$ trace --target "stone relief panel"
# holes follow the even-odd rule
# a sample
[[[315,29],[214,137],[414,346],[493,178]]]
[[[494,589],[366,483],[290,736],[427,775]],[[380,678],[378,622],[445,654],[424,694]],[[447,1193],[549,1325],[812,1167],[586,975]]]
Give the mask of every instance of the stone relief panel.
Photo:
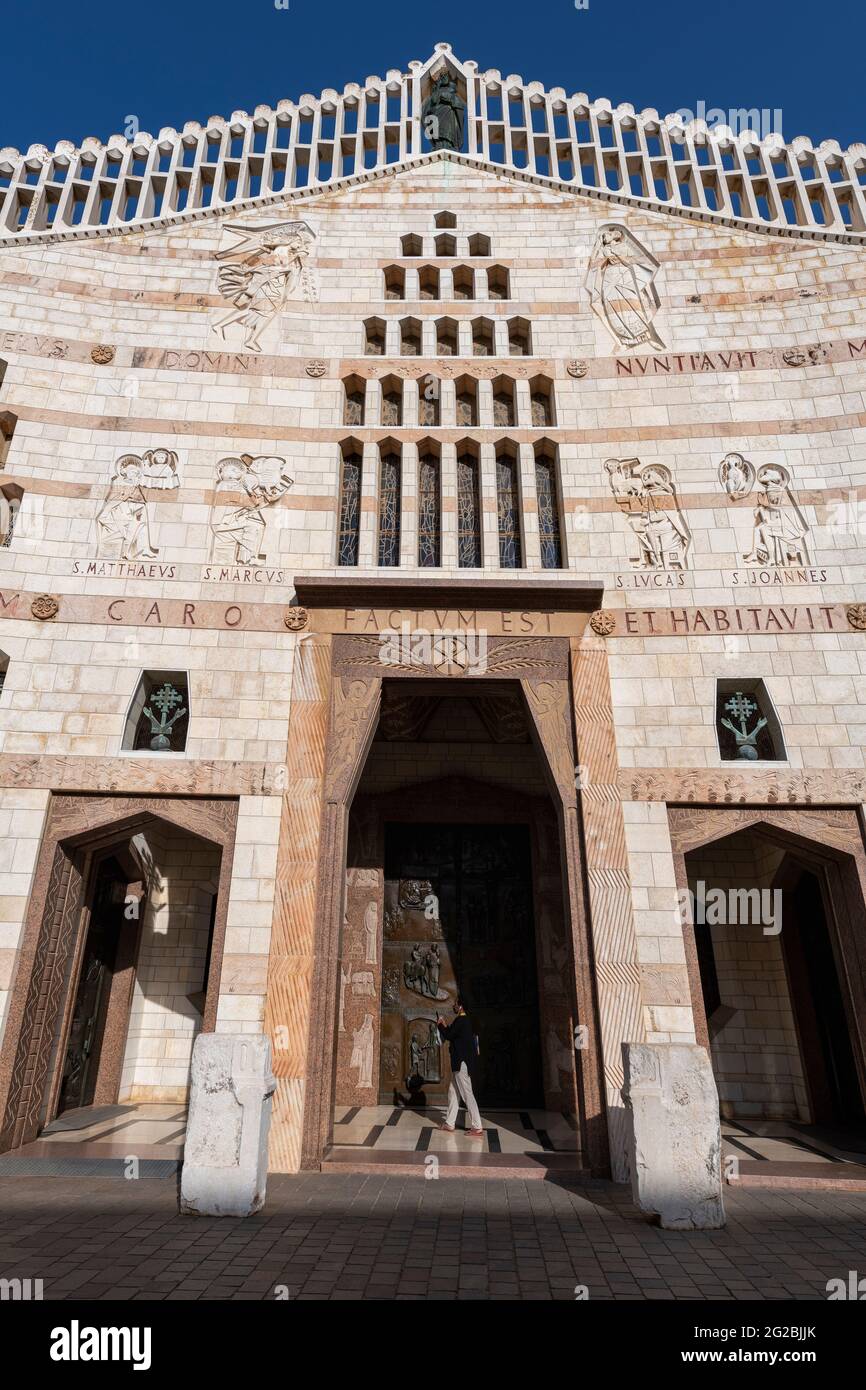
[[[740,454],[732,453],[725,457],[719,467],[720,482],[730,501],[740,501],[755,492],[756,502],[754,512],[750,547],[742,553],[746,565],[782,568],[810,566],[811,562],[809,547],[810,528],[798,505],[791,486],[791,473],[782,464],[767,464],[757,469]]]
[[[228,243],[214,254],[219,266],[217,276],[219,292],[231,307],[213,324],[213,333],[225,342],[253,353],[261,352],[265,335],[275,346],[279,339],[279,315],[290,301],[306,300],[312,303],[318,298],[317,278],[310,264],[315,244],[315,232],[305,221],[281,221],[264,223],[226,223],[222,231]]]
[[[620,350],[648,346],[654,350],[663,350],[665,345],[652,324],[661,305],[654,283],[660,264],[623,225],[606,223],[600,229],[593,247],[584,283],[588,292],[592,309]]]
[[[96,516],[97,555],[102,558],[130,561],[155,559],[159,553],[152,536],[150,506],[146,493],[148,489],[174,491],[179,487],[178,455],[170,450],[160,448],[146,451],[141,455],[132,453],[122,454],[115,463],[107,492]]]
[[[642,464],[638,458],[626,459],[608,459],[604,465],[613,495],[630,526],[636,545],[630,558],[633,566],[639,569],[684,571],[687,567],[692,537],[690,529],[681,511],[671,470],[664,465],[653,462]]]
[[[363,798],[359,798],[350,816],[345,878],[346,890],[344,922],[340,955],[336,1101],[341,1104],[368,1105],[377,1103],[378,1092],[380,996],[383,988],[381,967],[382,873],[377,817]]]
[[[212,562],[246,566],[266,563],[268,558],[267,534],[269,513],[294,484],[287,472],[285,459],[274,456],[254,456],[243,454],[224,458],[216,466],[215,497],[210,520]]]

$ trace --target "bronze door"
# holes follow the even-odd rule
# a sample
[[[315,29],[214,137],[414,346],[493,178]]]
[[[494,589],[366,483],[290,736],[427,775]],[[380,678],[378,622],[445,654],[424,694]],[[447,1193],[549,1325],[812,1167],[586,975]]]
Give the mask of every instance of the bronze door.
[[[528,828],[520,825],[395,824],[386,826],[380,1101],[391,1102],[395,1089],[405,1094],[408,1077],[421,1075],[425,1080],[424,1093],[435,1104],[445,1099],[450,1075],[447,1044],[440,1045],[435,1021],[439,1012],[450,1022],[458,989],[481,1045],[474,1076],[476,1093],[482,1105],[521,1109],[542,1102],[531,866]]]
[[[85,945],[68,1038],[57,1113],[92,1104],[98,1069],[100,1048],[119,932],[123,917],[125,881],[118,866],[112,858],[101,866],[94,889],[93,905]]]

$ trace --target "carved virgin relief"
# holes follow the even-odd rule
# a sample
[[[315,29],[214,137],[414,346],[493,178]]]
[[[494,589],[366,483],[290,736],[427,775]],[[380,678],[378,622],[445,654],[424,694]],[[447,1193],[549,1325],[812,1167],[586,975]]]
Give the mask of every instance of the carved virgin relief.
[[[661,303],[654,282],[660,264],[623,225],[607,224],[601,227],[592,251],[584,283],[589,295],[592,309],[620,348],[627,349],[648,345],[654,349],[663,350],[665,345],[652,325]]]
[[[227,329],[234,329],[244,348],[251,352],[262,351],[262,335],[273,325],[288,301],[305,299],[314,303],[317,297],[317,284],[309,263],[316,235],[304,221],[285,221],[260,225],[226,224],[224,231],[234,238],[232,244],[216,252],[215,259],[219,262],[218,283],[220,293],[233,307],[215,323],[214,329],[225,341]]]
[[[632,565],[639,569],[684,570],[687,566],[691,535],[690,529],[681,512],[671,471],[662,464],[650,463],[642,464],[639,459],[608,459],[604,465],[614,497],[627,519],[637,544],[636,552],[631,555]]]
[[[266,536],[268,511],[287,493],[294,480],[287,475],[285,459],[279,457],[242,455],[223,458],[217,466],[215,491],[217,495],[211,514],[211,559],[241,565],[263,564],[267,558]]]
[[[720,481],[730,500],[741,500],[757,489],[753,523],[752,546],[742,557],[747,565],[783,567],[806,567],[811,563],[808,546],[809,526],[798,506],[791,487],[790,471],[781,464],[769,464],[757,469],[740,454],[728,454],[719,467]]]

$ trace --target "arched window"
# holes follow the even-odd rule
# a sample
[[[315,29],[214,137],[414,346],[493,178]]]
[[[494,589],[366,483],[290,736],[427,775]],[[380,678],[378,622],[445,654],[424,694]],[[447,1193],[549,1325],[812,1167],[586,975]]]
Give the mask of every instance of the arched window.
[[[401,481],[401,459],[398,445],[393,441],[386,441],[380,447],[379,495],[378,516],[378,566],[383,567],[395,567],[399,565],[400,559]]]
[[[400,327],[400,347],[401,355],[421,355],[422,344],[421,327],[419,320],[412,318],[401,320]]]
[[[555,447],[540,444],[535,451],[535,475],[541,560],[542,567],[546,569],[561,569],[563,564],[559,496]]]
[[[477,392],[477,382],[473,377],[464,376],[455,381],[456,401],[456,424],[461,427],[477,427],[478,421]]]
[[[0,468],[4,467],[7,460],[12,440],[17,423],[17,417],[11,411],[1,411],[0,416]]]
[[[385,322],[378,318],[372,318],[364,321],[364,347],[365,355],[385,355]]]
[[[438,427],[441,419],[441,384],[437,378],[428,374],[418,380],[419,399],[418,406],[418,424],[423,427]]]
[[[0,488],[0,547],[7,548],[11,547],[23,495],[23,490],[20,486],[13,484],[8,484]]]
[[[186,746],[190,714],[189,690],[187,673],[182,671],[149,670],[142,673],[128,710],[122,744],[124,751],[143,751],[155,753],[183,752]]]
[[[516,425],[514,382],[509,378],[503,376],[496,379],[493,385],[493,423],[496,428],[510,428]]]
[[[438,267],[425,266],[419,270],[419,299],[424,300],[438,300],[440,296],[440,277]]]
[[[362,467],[362,456],[361,447],[355,440],[343,443],[341,454],[340,502],[339,521],[338,550],[338,566],[357,566],[359,558],[360,520],[360,502]]]
[[[532,426],[536,428],[552,428],[556,423],[555,419],[553,385],[549,379],[542,377],[536,377],[530,383],[531,417]]]
[[[385,296],[386,300],[401,300],[405,298],[405,271],[403,267],[397,266],[389,266],[384,271]]]
[[[465,266],[455,267],[452,275],[453,283],[453,296],[455,300],[462,300],[469,301],[475,299],[474,284],[474,271],[470,268]]]
[[[343,421],[344,425],[363,427],[365,421],[365,382],[356,375],[343,380],[344,394]]]
[[[464,568],[482,568],[481,526],[478,459],[471,442],[466,441],[462,446],[458,445],[457,472],[458,566]]]
[[[403,423],[403,382],[398,378],[390,376],[383,379],[381,383],[382,400],[381,405],[381,424],[386,427],[399,428]]]
[[[418,566],[424,568],[439,567],[441,562],[441,472],[439,454],[429,440],[419,446],[418,521]]]
[[[487,273],[488,287],[488,296],[492,301],[510,298],[509,277],[509,271],[503,266],[490,266]]]
[[[491,319],[481,318],[472,321],[472,333],[473,355],[486,356],[494,355],[495,347],[494,326]]]
[[[458,354],[458,324],[454,319],[444,318],[436,321],[436,352],[438,356],[450,356]]]
[[[744,763],[760,761],[783,761],[787,759],[781,725],[763,680],[758,678],[726,678],[717,680],[716,717],[716,731],[721,759]]]
[[[530,327],[526,319],[516,318],[508,321],[508,328],[509,350],[510,355],[523,356],[532,354]]]
[[[522,564],[519,488],[519,463],[514,446],[506,444],[498,447],[496,458],[497,504],[499,544],[499,560],[501,568],[520,568]]]

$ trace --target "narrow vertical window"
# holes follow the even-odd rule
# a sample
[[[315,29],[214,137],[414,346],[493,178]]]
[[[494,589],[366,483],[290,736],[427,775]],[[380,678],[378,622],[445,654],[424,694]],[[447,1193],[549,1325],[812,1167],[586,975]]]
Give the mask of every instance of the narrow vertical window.
[[[400,531],[401,460],[398,454],[390,452],[381,456],[380,463],[378,563],[381,567],[395,567],[399,565]]]
[[[441,526],[440,471],[439,459],[431,454],[420,458],[419,463],[418,563],[421,568],[439,567],[441,562]]]
[[[361,455],[356,453],[344,455],[342,462],[338,562],[339,566],[357,566],[359,558],[361,470]]]
[[[480,568],[482,564],[479,492],[477,459],[470,455],[461,455],[457,462],[458,522],[458,567]]]
[[[522,564],[522,552],[520,531],[518,465],[516,457],[503,452],[496,460],[497,492],[500,566],[504,568],[519,568]]]
[[[553,457],[545,455],[536,455],[535,471],[539,532],[542,568],[557,569],[562,567],[562,549],[555,461]]]

